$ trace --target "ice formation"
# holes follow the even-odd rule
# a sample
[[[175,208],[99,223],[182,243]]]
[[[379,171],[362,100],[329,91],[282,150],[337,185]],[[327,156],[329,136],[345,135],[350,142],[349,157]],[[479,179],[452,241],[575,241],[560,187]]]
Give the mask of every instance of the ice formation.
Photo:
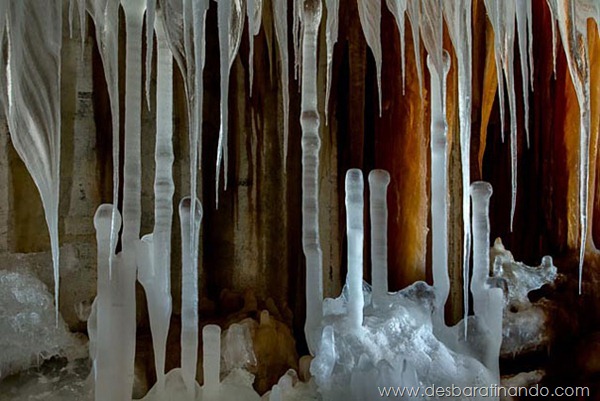
[[[322,253],[319,234],[319,153],[320,147],[318,102],[317,87],[317,38],[322,12],[320,0],[304,0],[302,15],[302,66],[301,99],[302,155],[302,241],[304,254],[306,258],[306,314],[305,333],[310,351],[314,355],[318,347],[319,335],[322,313],[323,290],[322,269]]]
[[[334,47],[337,41],[339,24],[339,0],[325,0],[327,13],[326,26],[326,39],[327,61],[327,78],[325,104],[325,111],[326,123],[328,123],[328,116],[330,93],[331,89],[332,69]]]
[[[246,9],[248,21],[249,39],[249,59],[248,63],[249,67],[249,84],[250,96],[252,96],[253,81],[254,75],[253,57],[254,53],[254,36],[258,35],[261,26],[262,16],[262,0],[247,0],[246,5]],[[285,14],[285,15],[287,19],[287,14]],[[285,43],[287,47],[287,41]]]
[[[7,81],[2,83],[2,97],[13,146],[23,161],[38,189],[41,197],[49,232],[53,259],[55,316],[57,323],[59,319],[59,216],[61,120],[60,82],[62,37],[62,1],[50,0],[45,8],[33,0],[4,2],[7,24],[7,33],[8,49],[6,75],[1,77]],[[30,19],[35,20],[36,24],[30,24]],[[45,66],[40,70],[39,65]]]
[[[381,1],[358,0],[358,11],[361,24],[366,41],[372,52],[375,60],[378,89],[379,103],[379,114],[382,115],[382,94],[381,81],[382,59],[381,34]]]
[[[374,308],[384,304],[385,297],[388,291],[388,273],[387,258],[388,252],[387,229],[388,216],[387,199],[387,188],[390,182],[390,176],[388,172],[384,170],[372,170],[369,175],[370,205],[371,237],[372,282],[373,294],[373,302]]]
[[[287,0],[273,0],[274,14],[274,18],[275,32],[279,48],[280,58],[281,89],[282,93],[283,109],[283,125],[284,151],[283,155],[284,169],[287,164],[287,157],[289,137],[289,66],[288,43],[287,5]]]

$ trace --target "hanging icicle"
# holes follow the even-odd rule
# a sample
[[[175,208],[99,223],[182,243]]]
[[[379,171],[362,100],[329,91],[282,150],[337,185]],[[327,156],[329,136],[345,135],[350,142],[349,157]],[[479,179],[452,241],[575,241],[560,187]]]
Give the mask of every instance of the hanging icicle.
[[[283,105],[283,136],[284,140],[283,163],[285,169],[287,165],[287,156],[289,144],[289,65],[288,44],[287,9],[287,0],[273,0],[274,20],[275,32],[279,48],[280,60],[280,66],[281,86]]]
[[[262,0],[246,0],[246,9],[248,21],[249,53],[249,58],[248,62],[249,68],[249,87],[250,97],[252,97],[252,93],[254,77],[254,65],[253,61],[254,51],[254,37],[259,34],[262,20]],[[287,21],[287,14],[286,16],[286,23]]]
[[[382,94],[381,81],[382,59],[381,34],[381,1],[362,0],[358,0],[358,11],[361,24],[366,41],[372,52],[375,60],[378,89],[379,109],[379,115],[382,116]]]
[[[334,47],[338,39],[339,17],[339,0],[326,0],[325,2],[327,11],[326,30],[327,63],[327,82],[326,87],[325,110],[326,124],[328,124],[329,112],[329,104],[331,85],[332,74],[333,56]]]

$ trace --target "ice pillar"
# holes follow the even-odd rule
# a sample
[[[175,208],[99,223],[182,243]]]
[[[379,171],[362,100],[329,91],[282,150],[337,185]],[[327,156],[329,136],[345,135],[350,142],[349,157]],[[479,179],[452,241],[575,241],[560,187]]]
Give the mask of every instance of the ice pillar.
[[[390,182],[390,176],[388,172],[383,170],[373,170],[369,175],[370,203],[371,239],[372,280],[373,302],[374,306],[380,306],[384,304],[388,289],[388,271],[387,254],[388,250],[387,239],[387,226],[388,218],[387,195],[387,189]]]
[[[346,175],[345,187],[346,197],[345,201],[346,207],[348,263],[347,283],[348,295],[348,303],[347,303],[349,323],[351,328],[356,330],[362,327],[363,319],[364,298],[363,291],[363,257],[364,235],[364,219],[363,215],[364,207],[364,183],[362,171],[358,169],[349,169]]]
[[[215,325],[206,325],[203,329],[203,362],[204,376],[203,395],[209,399],[219,393],[220,381],[220,361],[221,339],[221,330],[219,326]]]

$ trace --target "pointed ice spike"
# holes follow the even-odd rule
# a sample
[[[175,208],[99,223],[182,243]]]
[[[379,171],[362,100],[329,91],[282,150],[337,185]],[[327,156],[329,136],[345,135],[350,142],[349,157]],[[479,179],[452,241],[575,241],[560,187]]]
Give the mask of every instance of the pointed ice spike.
[[[6,68],[6,82],[3,86],[7,92],[7,99],[4,105],[13,146],[29,172],[39,191],[50,236],[54,283],[55,317],[57,326],[59,315],[59,258],[58,215],[60,188],[61,123],[60,114],[61,102],[60,85],[62,36],[62,2],[58,0],[48,0],[43,8],[36,0],[23,0],[8,3],[7,27],[8,47],[8,64]]]
[[[221,357],[220,353],[221,349],[221,330],[218,325],[205,325],[202,331],[203,339],[203,359],[204,377],[203,394],[209,397],[213,396],[218,393],[220,385],[220,371]]]
[[[242,8],[241,0],[218,0],[218,25],[220,50],[221,98],[221,119],[218,144],[216,168],[216,205],[218,209],[219,178],[222,164],[224,168],[224,188],[226,191],[227,186],[228,172],[228,106],[229,76],[231,67],[237,53],[240,43],[243,30],[245,13]]]
[[[154,25],[156,4],[156,0],[146,0],[146,50],[145,73],[145,89],[147,105],[150,110],[151,104],[151,95],[150,91],[152,74],[152,61],[154,42]]]
[[[405,92],[405,78],[406,74],[405,55],[405,15],[408,5],[408,0],[386,0],[387,7],[394,16],[399,33],[400,43],[401,56],[402,76],[402,84],[403,96]]]
[[[421,57],[420,36],[420,10],[421,4],[420,0],[408,0],[407,10],[407,14],[411,23],[411,27],[413,42],[415,61],[420,91],[421,99],[423,99],[423,78]]]
[[[287,0],[273,0],[275,32],[279,48],[280,60],[280,66],[281,86],[283,103],[284,145],[283,163],[285,170],[287,163],[287,159],[289,136],[289,67],[288,44],[287,9]]]
[[[254,70],[253,60],[254,48],[254,37],[257,36],[260,30],[262,17],[262,0],[247,0],[246,5],[246,9],[248,21],[249,53],[249,59],[248,63],[249,67],[249,83],[250,97],[252,97]],[[287,14],[286,19],[287,21]]]
[[[187,197],[182,199],[179,205],[179,214],[181,227],[182,249],[182,295],[181,318],[182,322],[181,335],[181,357],[182,375],[188,392],[192,393],[195,389],[198,343],[198,267],[193,260],[197,260],[199,231],[202,218],[202,204],[195,198],[195,215],[191,216],[191,198]],[[191,248],[195,243],[195,249]]]
[[[385,304],[385,299],[388,292],[388,243],[387,239],[388,219],[387,194],[387,189],[390,182],[390,176],[388,172],[384,170],[373,170],[369,175],[370,207],[371,235],[372,284],[373,294],[373,306],[379,307]]]
[[[529,36],[529,22],[530,1],[526,0],[516,0],[516,13],[518,42],[520,59],[522,82],[522,89],[524,109],[524,123],[526,135],[527,147],[530,148],[529,123],[529,97],[528,95],[530,86],[529,59],[530,50],[528,46]]]
[[[450,59],[448,53],[443,50],[442,57],[442,75],[439,75],[430,54],[427,59],[427,66],[430,72],[431,88],[431,199],[432,241],[432,258],[433,280],[436,293],[437,306],[434,315],[434,327],[440,328],[444,326],[444,307],[449,293],[450,285],[447,266],[448,266],[447,207],[447,128],[445,107],[446,89],[446,78],[450,65]]]
[[[306,258],[306,314],[305,333],[309,349],[313,356],[318,349],[318,345],[321,335],[322,305],[323,297],[322,259],[319,231],[319,153],[321,141],[319,135],[319,128],[320,122],[318,110],[317,71],[317,51],[318,35],[322,12],[321,0],[303,0],[302,17],[302,64],[301,97],[302,157],[302,237],[303,251]]]
[[[382,112],[382,92],[381,81],[382,59],[381,34],[381,1],[363,0],[358,0],[358,11],[361,24],[366,41],[372,52],[375,60],[378,87],[379,105],[379,115],[381,118]]]
[[[356,330],[362,327],[363,319],[364,298],[363,293],[363,272],[364,220],[363,216],[364,212],[364,182],[362,171],[358,169],[349,169],[346,175],[345,189],[346,197],[345,201],[346,207],[346,215],[348,262],[348,270],[346,283],[348,290],[348,303],[347,305],[350,328]]]
[[[553,72],[555,80],[556,78],[556,65],[557,43],[557,31],[556,33],[557,25],[556,19],[557,17],[557,5],[556,0],[546,0],[548,6],[551,14],[552,39],[553,59]]]
[[[328,123],[328,117],[330,93],[331,88],[333,53],[335,44],[336,44],[338,36],[339,20],[339,0],[326,0],[325,2],[327,11],[326,28],[327,63],[327,81],[326,88],[325,111],[325,117],[326,126]]]

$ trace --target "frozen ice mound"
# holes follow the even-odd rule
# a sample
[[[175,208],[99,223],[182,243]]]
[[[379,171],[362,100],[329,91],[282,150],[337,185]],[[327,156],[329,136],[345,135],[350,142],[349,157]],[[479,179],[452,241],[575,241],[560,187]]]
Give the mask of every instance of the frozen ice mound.
[[[31,274],[25,273],[0,270],[0,351],[0,379],[25,369],[40,366],[43,361],[55,356],[66,356],[69,360],[86,354],[85,348],[69,330],[60,316],[58,322],[55,321],[53,298],[43,283]]]

